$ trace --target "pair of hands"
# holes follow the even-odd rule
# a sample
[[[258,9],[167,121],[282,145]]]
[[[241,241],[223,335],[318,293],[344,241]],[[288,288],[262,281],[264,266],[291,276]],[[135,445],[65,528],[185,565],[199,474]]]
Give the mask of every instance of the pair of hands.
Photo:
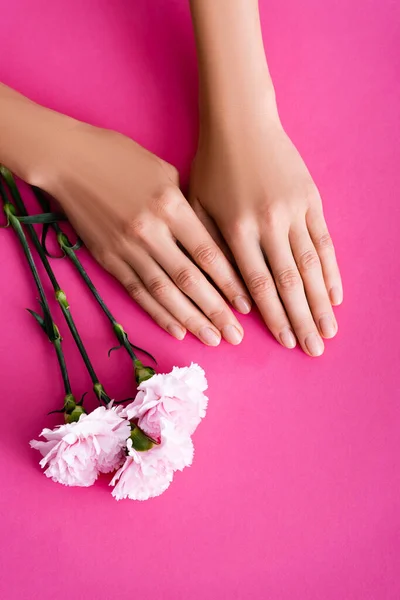
[[[233,344],[239,344],[244,330],[227,303],[243,314],[250,312],[252,298],[257,305],[270,331],[283,346],[293,349],[297,339],[307,355],[318,356],[324,352],[323,338],[331,338],[337,333],[337,326],[331,305],[342,302],[342,285],[333,247],[323,215],[320,196],[302,159],[283,129],[278,118],[247,120],[245,126],[205,126],[201,128],[199,148],[192,168],[189,203],[181,193],[176,169],[123,135],[69,120],[61,151],[61,164],[51,181],[38,179],[34,182],[57,198],[76,230],[98,262],[121,282],[133,299],[164,329],[178,339],[184,339],[187,329],[207,345],[217,346],[222,338]],[[232,265],[232,256],[240,272],[242,278]]]

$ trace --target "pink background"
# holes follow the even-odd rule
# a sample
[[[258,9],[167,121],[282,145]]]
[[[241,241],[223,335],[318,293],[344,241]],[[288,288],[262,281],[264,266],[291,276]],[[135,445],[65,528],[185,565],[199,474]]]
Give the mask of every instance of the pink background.
[[[400,56],[400,4],[389,0],[261,0],[263,31],[284,123],[307,161],[324,198],[327,218],[337,246],[345,287],[345,303],[337,312],[340,331],[322,359],[310,360],[299,351],[287,352],[273,341],[255,313],[242,319],[247,337],[240,347],[206,348],[193,339],[174,342],[136,308],[122,290],[83,253],[84,261],[107,301],[134,340],[156,354],[162,371],[197,360],[207,371],[210,385],[210,412],[195,437],[196,455],[193,467],[178,475],[168,493],[148,503],[114,502],[105,478],[90,489],[68,489],[46,480],[38,466],[38,456],[27,444],[45,426],[58,422],[46,412],[59,406],[62,390],[52,349],[24,308],[35,307],[35,294],[14,236],[8,230],[0,233],[1,420],[0,429],[1,598],[13,599],[96,599],[154,597],[166,600],[208,598],[291,600],[396,600],[400,599],[399,396],[399,320]],[[0,79],[40,102],[84,120],[123,131],[179,167],[185,181],[196,142],[196,70],[193,38],[186,0],[67,0],[0,0]],[[54,263],[67,289],[75,317],[84,330],[86,344],[109,392],[118,399],[131,394],[130,360],[123,354],[105,355],[113,340],[107,325],[68,263]],[[89,382],[68,336],[65,341],[76,395],[89,389]]]

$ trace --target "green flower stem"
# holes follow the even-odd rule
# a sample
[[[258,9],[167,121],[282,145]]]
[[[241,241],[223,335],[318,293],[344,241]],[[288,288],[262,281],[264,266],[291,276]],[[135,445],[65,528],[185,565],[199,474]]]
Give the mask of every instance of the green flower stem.
[[[71,247],[70,243],[67,237],[60,228],[56,222],[53,225],[54,230],[57,231],[57,239],[60,246],[74,265],[106,316],[111,324],[114,332],[119,342],[126,350],[133,361],[137,358],[129,342],[127,335],[120,324],[118,324],[116,320],[104,302],[75,252]]]
[[[34,228],[31,224],[27,224],[26,226],[44,267],[52,284],[58,304],[59,304],[65,319],[83,360],[93,384],[93,389],[98,398],[108,404],[111,400],[100,383],[89,358],[72,316],[68,302],[65,294],[59,285],[56,277],[49,262],[38,236]],[[28,216],[25,206],[11,172],[0,166],[0,171],[7,183],[18,211],[21,216]]]
[[[70,397],[72,394],[68,373],[66,366],[65,357],[62,349],[61,342],[61,338],[57,338],[53,343],[56,352],[57,358],[59,363],[64,385],[65,395]]]
[[[3,202],[4,212],[10,225],[16,233],[21,244],[38,291],[45,318],[43,322],[49,326],[49,331],[45,330],[49,338],[55,349],[62,377],[66,396],[72,396],[72,392],[64,355],[62,348],[60,335],[58,329],[53,320],[45,292],[40,279],[31,251],[21,224],[15,214],[15,206],[9,202],[4,187],[0,178],[0,195]]]
[[[114,332],[119,342],[126,350],[133,361],[138,360],[129,341],[127,335],[122,326],[118,323],[100,295],[81,262],[78,257],[69,239],[59,226],[57,222],[52,222],[51,226],[55,232],[59,246],[72,262],[96,300],[111,324]],[[46,213],[50,213],[50,205],[39,188],[32,186],[33,191],[38,201],[42,208]]]

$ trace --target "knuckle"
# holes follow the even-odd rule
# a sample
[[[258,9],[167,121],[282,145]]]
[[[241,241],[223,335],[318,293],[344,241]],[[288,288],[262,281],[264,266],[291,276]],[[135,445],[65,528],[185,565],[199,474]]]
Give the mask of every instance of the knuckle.
[[[291,268],[287,268],[280,272],[277,276],[277,281],[280,288],[285,291],[288,291],[296,287],[300,284],[300,279],[299,274],[296,270]]]
[[[169,290],[169,286],[167,282],[157,277],[151,280],[148,285],[148,289],[151,295],[157,299],[161,299],[167,295]]]
[[[319,266],[320,264],[318,256],[315,251],[309,250],[300,254],[299,259],[299,268],[303,271],[307,271],[315,268]]]
[[[195,316],[191,315],[187,316],[189,317],[184,318],[182,323],[185,328],[189,331],[193,332],[197,332],[201,328],[202,324]]]
[[[205,268],[213,265],[217,261],[218,255],[217,249],[205,243],[200,245],[194,250],[193,255],[194,260],[198,263],[201,268]]]
[[[220,319],[220,317],[224,315],[225,311],[225,308],[222,306],[208,312],[207,311],[207,316],[211,321],[215,322],[215,321]]]
[[[250,231],[251,231],[251,227],[247,220],[238,218],[234,218],[227,224],[228,226],[224,228],[224,236],[227,241],[234,241],[238,240],[242,241],[247,239]]]
[[[333,249],[333,244],[332,239],[329,233],[327,231],[320,235],[316,241],[316,245],[317,249]]]
[[[102,249],[100,250],[90,250],[92,254],[95,259],[99,264],[101,267],[108,271],[110,271],[112,267],[112,264],[111,253]]]
[[[248,279],[248,287],[251,294],[254,298],[262,296],[270,295],[275,294],[275,287],[272,278],[267,275],[263,273],[252,273]]]
[[[126,238],[131,239],[142,239],[146,238],[147,234],[147,225],[145,220],[141,216],[136,218],[126,220],[123,224],[123,233]]]
[[[313,182],[311,182],[305,186],[305,191],[304,195],[309,205],[314,206],[318,205],[319,207],[321,204],[321,197],[317,187],[316,186]]]
[[[220,288],[227,296],[239,288],[237,288],[239,282],[232,277],[225,277],[225,279],[223,283],[221,283]]]
[[[174,277],[174,280],[178,287],[185,292],[190,290],[197,286],[198,282],[198,278],[193,270],[189,268],[184,268],[177,271]]]
[[[176,193],[176,189],[172,186],[171,187],[167,187],[154,198],[153,203],[153,209],[156,214],[164,216],[165,215],[173,215],[179,207],[180,201],[179,195]]]
[[[177,168],[169,163],[164,162],[164,167],[168,175],[168,176],[174,183],[178,185],[179,183],[179,173]]]
[[[138,281],[129,281],[125,286],[128,293],[132,298],[134,300],[138,303],[140,304],[142,303],[145,292],[143,285]]]
[[[269,229],[276,229],[282,223],[283,217],[278,209],[269,207],[267,207],[262,211],[261,218],[265,226]]]

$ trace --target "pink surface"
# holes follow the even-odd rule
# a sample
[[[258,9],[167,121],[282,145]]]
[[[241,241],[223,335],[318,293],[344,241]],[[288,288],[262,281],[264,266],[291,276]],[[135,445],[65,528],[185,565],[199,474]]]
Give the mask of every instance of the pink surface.
[[[35,294],[12,232],[0,232],[1,418],[0,422],[1,524],[0,597],[7,599],[96,599],[154,597],[167,600],[211,598],[289,600],[396,600],[400,599],[399,396],[399,299],[400,79],[400,4],[387,0],[266,0],[261,2],[264,36],[284,122],[307,161],[324,198],[328,221],[336,242],[345,285],[345,303],[337,312],[341,331],[322,359],[310,360],[298,350],[289,353],[275,344],[255,314],[242,319],[247,337],[241,346],[209,349],[189,337],[184,343],[174,342],[136,308],[121,289],[84,254],[84,260],[108,302],[135,341],[156,354],[162,370],[196,360],[206,369],[210,384],[209,414],[195,435],[196,455],[193,467],[177,475],[171,489],[160,498],[146,503],[114,502],[104,479],[90,489],[68,489],[48,481],[38,469],[38,455],[27,447],[29,440],[58,419],[44,414],[58,406],[62,391],[52,350],[24,308],[35,306]],[[123,131],[178,166],[186,178],[196,136],[196,70],[193,40],[186,0],[46,1],[0,0],[0,79],[43,103],[87,121]],[[131,393],[131,370],[125,354],[105,355],[113,340],[105,322],[68,263],[55,263],[61,281],[68,281],[68,293],[77,322],[86,330],[85,340],[108,390],[119,399]],[[65,342],[77,395],[90,387],[79,358],[68,337]]]

